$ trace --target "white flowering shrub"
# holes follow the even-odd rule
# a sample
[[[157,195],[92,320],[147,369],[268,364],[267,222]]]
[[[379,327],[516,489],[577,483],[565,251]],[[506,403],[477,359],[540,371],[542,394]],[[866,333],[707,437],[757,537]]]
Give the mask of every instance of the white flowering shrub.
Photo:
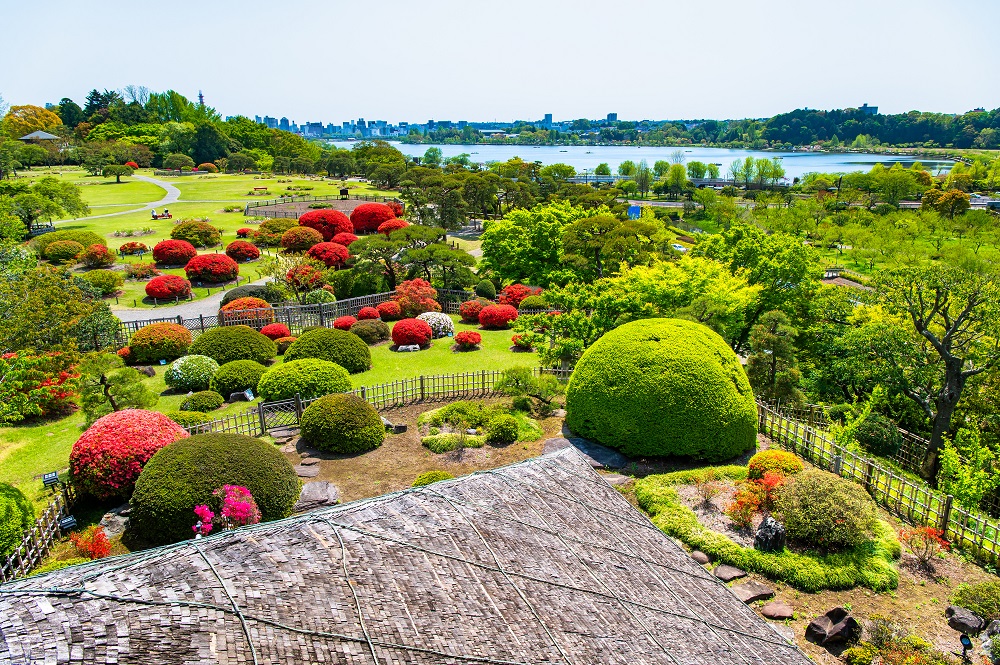
[[[188,355],[177,359],[169,366],[164,375],[165,383],[170,387],[182,392],[196,392],[208,389],[211,380],[219,368],[219,364],[211,358],[203,355]]]
[[[454,335],[454,324],[452,320],[448,315],[438,312],[426,312],[415,318],[425,321],[431,328],[435,339]]]

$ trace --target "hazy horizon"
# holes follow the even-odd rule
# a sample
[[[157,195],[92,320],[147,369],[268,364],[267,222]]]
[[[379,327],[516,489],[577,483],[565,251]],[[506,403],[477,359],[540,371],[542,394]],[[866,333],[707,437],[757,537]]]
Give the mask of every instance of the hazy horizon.
[[[976,107],[1000,108],[1000,89],[987,79],[1000,60],[991,30],[1000,14],[1000,4],[982,0],[958,0],[946,11],[928,0],[842,1],[835,12],[820,4],[786,10],[759,1],[716,0],[707,10],[681,2],[620,2],[532,3],[517,0],[499,5],[438,0],[416,4],[389,0],[372,9],[341,1],[318,4],[293,0],[278,4],[256,0],[199,5],[183,1],[148,9],[116,0],[94,6],[55,0],[31,5],[21,4],[4,9],[7,25],[23,27],[5,37],[9,52],[25,59],[4,72],[0,93],[8,104],[45,104],[68,96],[81,105],[89,89],[120,89],[132,83],[158,91],[174,89],[193,100],[203,90],[207,103],[224,115],[287,117],[297,122],[358,119],[423,122],[429,119],[483,121],[537,120],[549,112],[558,120],[605,117],[610,111],[630,120],[763,118],[800,108],[830,109],[874,105],[883,113],[918,111],[962,113]]]

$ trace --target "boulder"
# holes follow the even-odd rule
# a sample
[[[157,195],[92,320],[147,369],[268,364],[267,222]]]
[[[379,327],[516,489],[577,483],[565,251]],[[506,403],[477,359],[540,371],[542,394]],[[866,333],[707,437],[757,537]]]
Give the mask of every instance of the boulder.
[[[783,601],[772,601],[765,604],[761,609],[762,615],[767,618],[778,621],[791,620],[794,616],[794,612],[792,607]]]
[[[133,368],[137,370],[137,371],[146,376],[151,378],[155,376],[155,369],[150,366],[138,366]]]
[[[320,469],[318,465],[312,465],[308,466],[304,465],[298,465],[293,468],[297,475],[302,478],[312,478],[319,475]]]
[[[991,638],[999,634],[1000,634],[1000,620],[993,620],[986,628],[985,632],[986,636]]]
[[[825,614],[812,620],[807,626],[805,634],[807,640],[822,646],[829,646],[851,642],[861,635],[861,628],[858,622],[842,607],[836,607]]]
[[[299,501],[294,505],[293,512],[302,512],[339,503],[339,491],[336,486],[331,483],[324,481],[313,481],[304,484],[301,491]]]
[[[125,532],[129,515],[131,511],[129,504],[125,504],[106,513],[99,522],[99,526],[103,527],[106,535],[110,539],[120,536]]]
[[[756,531],[754,542],[754,548],[762,552],[780,552],[784,550],[786,541],[786,531],[783,525],[769,515],[763,521]]]
[[[422,348],[418,345],[399,345],[396,350],[399,352],[417,352]]]
[[[245,392],[234,392],[229,394],[228,402],[244,402],[249,401]]]
[[[945,615],[948,621],[948,625],[953,629],[960,632],[972,635],[980,633],[986,626],[986,621],[981,617],[970,610],[959,606],[952,605],[946,609]]]
[[[701,565],[705,565],[710,563],[710,559],[708,555],[700,551],[696,550],[691,553],[691,558]]]
[[[300,464],[303,466],[310,466],[319,464],[321,460],[315,457],[306,457],[300,460]]]
[[[613,486],[622,486],[632,480],[632,478],[618,473],[609,473],[607,474],[601,474],[601,477],[607,482]]]
[[[770,600],[775,594],[774,589],[764,584],[753,581],[749,581],[730,587],[734,594],[743,602],[749,604],[761,600]]]
[[[745,577],[747,573],[740,569],[733,566],[723,564],[716,567],[713,571],[714,575],[725,582],[728,582]]]

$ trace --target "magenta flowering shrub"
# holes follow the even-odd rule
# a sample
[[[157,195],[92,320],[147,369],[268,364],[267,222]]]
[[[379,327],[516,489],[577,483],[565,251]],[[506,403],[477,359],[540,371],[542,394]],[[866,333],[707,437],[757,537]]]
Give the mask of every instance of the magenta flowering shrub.
[[[192,528],[197,535],[207,535],[213,530],[213,520],[216,514],[205,504],[194,507],[194,512],[198,519],[198,521]]]
[[[192,528],[196,534],[207,535],[217,526],[224,530],[229,530],[242,526],[256,524],[261,521],[262,515],[250,491],[245,487],[234,485],[226,485],[213,491],[213,498],[217,512],[207,505],[202,504],[195,507],[194,512],[199,521]]]

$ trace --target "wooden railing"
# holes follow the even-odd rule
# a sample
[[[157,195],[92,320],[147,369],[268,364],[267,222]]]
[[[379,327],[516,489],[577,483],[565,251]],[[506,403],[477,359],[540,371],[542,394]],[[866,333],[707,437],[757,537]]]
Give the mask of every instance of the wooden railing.
[[[0,584],[26,575],[43,560],[57,540],[63,536],[59,523],[60,519],[67,516],[73,497],[70,489],[67,485],[63,490],[57,493],[30,530],[25,535],[17,549],[0,562]]]

